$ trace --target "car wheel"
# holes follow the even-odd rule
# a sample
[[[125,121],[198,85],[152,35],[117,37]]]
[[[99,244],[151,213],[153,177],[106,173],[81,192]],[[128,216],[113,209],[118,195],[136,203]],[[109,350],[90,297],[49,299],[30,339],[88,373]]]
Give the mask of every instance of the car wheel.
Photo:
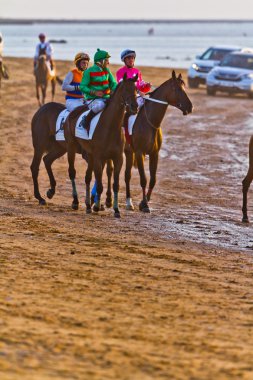
[[[188,84],[189,88],[198,88],[199,83],[198,82],[196,79],[188,77]]]
[[[216,90],[211,87],[207,87],[207,95],[211,96],[215,96],[216,94]]]

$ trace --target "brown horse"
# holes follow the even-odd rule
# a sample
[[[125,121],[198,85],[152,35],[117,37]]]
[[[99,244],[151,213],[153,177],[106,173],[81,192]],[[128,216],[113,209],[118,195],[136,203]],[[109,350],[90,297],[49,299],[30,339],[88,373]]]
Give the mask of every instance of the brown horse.
[[[46,60],[46,56],[44,55],[40,55],[38,61],[37,65],[34,70],[35,77],[36,83],[36,96],[38,101],[39,107],[45,103],[46,94],[48,83],[49,82],[51,82],[51,84],[52,101],[54,100],[55,92],[56,81],[58,80],[55,73],[55,70],[51,72],[49,67],[49,63]],[[40,89],[41,91],[41,98],[40,95]]]
[[[247,196],[249,188],[253,179],[253,135],[250,139],[249,146],[249,166],[248,171],[246,176],[243,180],[242,182],[243,202],[242,211],[243,215],[242,222],[248,223],[249,221],[247,210]]]
[[[134,209],[131,198],[130,187],[131,171],[135,155],[136,160],[140,177],[140,182],[143,193],[143,198],[139,205],[139,209],[144,212],[150,212],[148,201],[150,200],[152,191],[155,185],[159,151],[161,147],[162,141],[161,123],[165,115],[168,105],[171,105],[179,109],[186,115],[192,112],[193,106],[184,89],[184,83],[181,74],[177,77],[174,70],[170,79],[166,81],[151,93],[149,98],[145,98],[145,102],[138,115],[134,124],[132,138],[130,147],[127,143],[125,148],[126,162],[125,176],[126,190],[126,207],[129,211]],[[146,193],[147,180],[144,168],[144,161],[145,155],[149,155],[149,163],[150,179],[148,192]],[[110,192],[108,187],[108,193]]]
[[[64,155],[67,151],[67,146],[65,141],[57,141],[55,137],[56,133],[56,123],[58,116],[66,107],[62,104],[54,102],[50,102],[42,106],[34,115],[32,121],[32,138],[34,150],[34,155],[31,166],[31,169],[34,187],[34,195],[36,199],[38,199],[40,205],[46,205],[46,200],[40,195],[38,180],[39,169],[42,157],[50,180],[50,187],[47,192],[47,196],[50,200],[55,195],[56,183],[52,170],[52,165],[54,161]],[[85,152],[81,152],[80,147],[76,152],[82,154],[83,158],[86,159]]]
[[[76,171],[74,165],[76,150],[78,146],[88,153],[88,166],[85,177],[86,189],[86,212],[91,213],[91,207],[90,184],[93,170],[95,175],[97,186],[97,196],[96,201],[93,207],[93,211],[99,211],[101,195],[103,190],[102,177],[105,162],[110,159],[113,161],[114,169],[114,182],[113,186],[114,196],[114,201],[113,206],[115,213],[115,217],[120,217],[118,206],[119,176],[123,161],[124,137],[122,130],[122,125],[125,109],[134,114],[137,112],[138,106],[136,99],[136,91],[135,82],[138,78],[129,79],[125,76],[123,80],[117,87],[106,107],[102,113],[99,120],[95,131],[92,140],[86,140],[75,137],[75,126],[80,113],[71,113],[66,122],[65,136],[67,141],[69,171],[69,175],[72,185],[72,193],[73,197],[72,208],[76,209],[79,202],[75,182]]]

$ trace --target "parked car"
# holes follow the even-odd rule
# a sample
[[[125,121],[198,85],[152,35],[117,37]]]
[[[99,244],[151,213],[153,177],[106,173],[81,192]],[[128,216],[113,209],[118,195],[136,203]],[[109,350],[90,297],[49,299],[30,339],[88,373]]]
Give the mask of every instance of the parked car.
[[[196,60],[192,64],[188,71],[188,86],[191,88],[197,88],[201,84],[205,84],[207,75],[214,66],[219,64],[222,59],[229,53],[233,51],[241,50],[241,48],[237,46],[224,46],[218,45],[220,46],[214,46],[209,48],[200,56],[196,56]]]
[[[253,49],[244,49],[238,52],[233,52],[227,55],[219,65],[211,70],[207,77],[207,95],[215,95],[217,91],[225,92],[230,93],[243,93],[247,94],[251,98],[253,98]]]

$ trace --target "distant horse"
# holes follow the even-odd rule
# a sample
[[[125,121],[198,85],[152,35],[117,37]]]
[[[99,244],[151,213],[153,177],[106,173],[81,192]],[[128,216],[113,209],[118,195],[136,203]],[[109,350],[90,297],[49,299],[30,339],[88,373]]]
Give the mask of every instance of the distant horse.
[[[46,94],[48,83],[49,82],[51,82],[51,87],[52,101],[54,100],[55,92],[56,81],[60,82],[61,84],[61,80],[56,76],[55,71],[56,70],[50,70],[49,62],[46,61],[46,56],[44,55],[40,55],[38,61],[37,65],[34,70],[36,85],[36,96],[38,101],[39,107],[45,103]],[[40,89],[41,91],[41,97],[40,94]]]
[[[192,112],[193,106],[184,89],[184,83],[181,74],[177,77],[174,70],[170,79],[166,81],[151,93],[149,98],[145,98],[145,102],[140,111],[133,126],[133,132],[131,140],[131,145],[126,144],[125,150],[126,160],[125,178],[126,188],[126,207],[129,211],[134,209],[131,198],[130,187],[131,171],[135,157],[140,177],[140,183],[143,193],[143,198],[139,205],[140,211],[146,212],[150,212],[148,202],[151,198],[151,194],[156,182],[156,175],[158,163],[158,157],[162,142],[162,133],[160,125],[165,115],[168,106],[171,105],[179,109],[186,115]],[[149,163],[150,179],[148,191],[146,194],[147,179],[144,168],[144,161],[145,155],[149,155]],[[109,199],[106,200],[109,204]]]
[[[253,179],[253,135],[250,139],[249,146],[249,166],[248,171],[246,176],[243,180],[242,182],[243,202],[242,211],[243,215],[242,222],[248,223],[249,221],[247,210],[247,196],[249,188]]]
[[[72,116],[72,112],[69,116],[66,122],[65,136],[67,141],[69,171],[69,175],[72,185],[72,193],[73,197],[72,208],[77,208],[79,202],[75,182],[76,171],[74,165],[76,149],[76,144],[88,153],[88,166],[85,177],[86,189],[86,212],[91,213],[91,207],[90,184],[93,170],[95,175],[97,187],[97,195],[95,203],[93,207],[93,211],[99,211],[101,195],[103,190],[102,177],[104,166],[106,161],[112,159],[114,167],[114,185],[113,183],[114,198],[113,209],[114,207],[115,217],[120,217],[118,206],[119,176],[123,161],[124,137],[122,130],[122,125],[124,114],[126,109],[133,114],[137,112],[138,106],[136,99],[136,89],[135,84],[137,77],[129,79],[125,76],[122,81],[117,87],[106,107],[101,115],[95,130],[92,140],[86,140],[75,137],[75,125],[80,114]]]

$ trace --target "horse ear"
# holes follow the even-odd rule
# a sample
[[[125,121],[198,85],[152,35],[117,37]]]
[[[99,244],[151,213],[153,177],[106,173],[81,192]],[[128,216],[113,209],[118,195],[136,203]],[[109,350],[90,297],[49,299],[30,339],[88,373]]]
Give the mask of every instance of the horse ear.
[[[138,74],[137,74],[133,77],[133,81],[136,82],[138,79]]]
[[[174,69],[172,72],[172,79],[176,79],[176,74]]]
[[[182,80],[182,74],[181,73],[178,75],[178,79],[181,80]]]
[[[126,81],[127,79],[127,73],[125,73],[123,77],[123,81]]]

